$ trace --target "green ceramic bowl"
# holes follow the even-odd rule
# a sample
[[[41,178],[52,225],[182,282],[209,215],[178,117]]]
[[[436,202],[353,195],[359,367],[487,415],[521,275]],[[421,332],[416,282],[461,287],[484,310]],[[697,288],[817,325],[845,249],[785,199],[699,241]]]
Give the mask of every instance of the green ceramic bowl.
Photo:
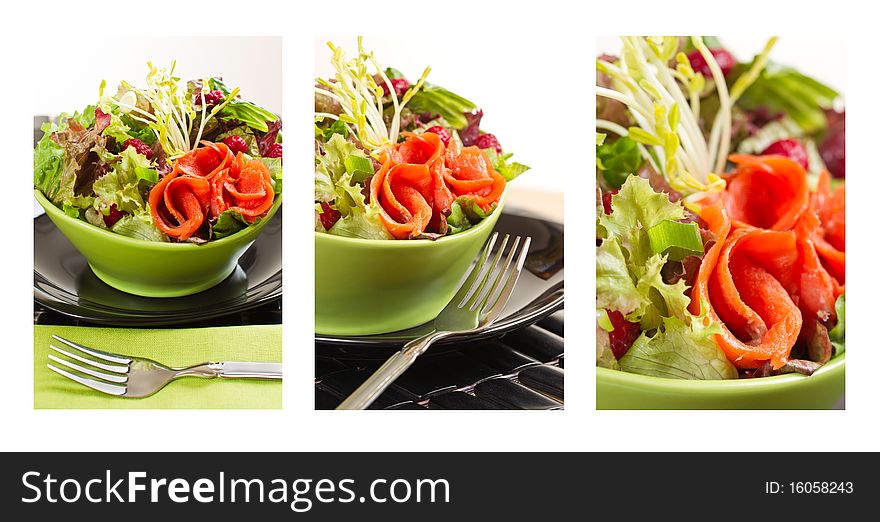
[[[221,282],[233,272],[241,255],[248,249],[262,229],[282,204],[280,195],[266,217],[259,223],[240,232],[202,245],[154,242],[141,240],[118,235],[67,215],[50,202],[39,190],[35,190],[34,195],[52,221],[74,246],[86,259],[95,275],[109,285],[124,292],[147,297],[175,297],[189,295],[211,288]]]
[[[456,293],[457,286],[492,231],[504,205],[500,205],[493,213],[474,227],[464,232],[436,240],[365,240],[315,232],[315,332],[326,335],[355,336],[386,333],[407,329],[434,319]]]
[[[833,359],[811,376],[792,374],[763,378],[723,381],[699,381],[670,379],[638,375],[604,368],[597,368],[597,409],[604,409],[788,409],[830,409],[843,397],[845,389],[845,353]]]

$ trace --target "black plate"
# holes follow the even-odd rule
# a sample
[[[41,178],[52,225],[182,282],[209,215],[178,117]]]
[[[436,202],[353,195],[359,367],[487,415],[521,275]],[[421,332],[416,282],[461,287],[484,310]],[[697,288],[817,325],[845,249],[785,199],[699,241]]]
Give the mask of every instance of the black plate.
[[[243,254],[235,271],[219,285],[194,295],[172,298],[148,298],[125,293],[108,286],[93,274],[86,261],[44,213],[34,219],[34,297],[36,302],[52,310],[86,321],[117,326],[157,326],[186,323],[214,318],[255,308],[282,297],[282,212],[280,208],[274,217],[264,228],[252,246]]]
[[[532,236],[532,243],[526,264],[528,271],[523,273],[501,319],[480,334],[463,337],[450,337],[437,343],[458,343],[500,336],[511,331],[537,322],[563,307],[564,303],[563,245],[564,241],[564,228],[561,224],[519,214],[514,210],[505,209],[494,229],[501,234],[507,233]],[[418,327],[394,333],[368,336],[355,336],[347,337],[316,334],[315,339],[319,346],[333,345],[337,347],[380,347],[399,346],[430,331],[432,323],[427,323]]]

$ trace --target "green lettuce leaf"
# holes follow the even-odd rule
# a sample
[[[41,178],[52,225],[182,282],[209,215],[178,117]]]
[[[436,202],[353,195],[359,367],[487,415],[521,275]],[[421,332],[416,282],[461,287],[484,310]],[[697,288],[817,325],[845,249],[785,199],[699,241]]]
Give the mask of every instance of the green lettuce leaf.
[[[607,215],[600,212],[599,225],[607,234],[617,236],[631,266],[644,266],[649,258],[653,255],[647,235],[648,229],[665,220],[679,220],[685,217],[683,205],[670,202],[667,194],[655,192],[646,179],[630,175],[621,187],[620,191],[611,198],[613,212]]]
[[[598,146],[596,151],[597,165],[607,183],[614,188],[620,188],[629,175],[637,173],[643,162],[637,143],[629,138],[622,137],[611,143],[605,143]]]
[[[133,137],[129,132],[130,128],[124,123],[118,115],[110,113],[110,123],[103,132],[103,135],[114,138],[119,147],[121,148],[125,142]]]
[[[95,113],[96,105],[89,105],[80,112],[76,112],[69,118],[75,120],[83,126],[87,128],[92,126],[95,122],[96,117]]]
[[[96,197],[94,204],[95,208],[105,215],[110,212],[110,205],[116,205],[117,209],[123,212],[134,214],[147,211],[139,185],[141,179],[152,178],[148,171],[156,172],[150,167],[150,161],[144,156],[136,152],[134,148],[128,147],[120,155],[121,160],[113,166],[113,170],[96,180],[93,187]]]
[[[597,341],[597,366],[616,370],[620,368],[619,364],[612,351],[610,345],[609,333],[597,325],[596,331]]]
[[[52,134],[56,129],[56,125],[46,122],[42,127],[44,134],[34,150],[34,186],[42,192],[49,200],[54,200],[56,194],[60,187],[61,176],[64,169],[65,148],[52,140]]]
[[[428,83],[425,83],[419,91],[408,101],[407,108],[414,112],[424,112],[441,115],[452,128],[459,130],[464,129],[468,124],[465,114],[477,109],[476,104],[442,87]],[[402,73],[396,69],[388,68],[385,72],[389,78],[400,78],[404,77]]]
[[[835,348],[836,355],[842,354],[845,350],[845,294],[838,298],[835,304],[835,309],[838,321],[837,323],[828,333],[832,344]]]
[[[746,109],[762,107],[783,113],[790,118],[808,135],[818,135],[827,128],[827,120],[825,110],[832,109],[839,93],[826,85],[791,68],[782,66],[771,62],[738,101],[738,105]],[[732,70],[729,80],[733,80],[747,70],[751,64],[740,64]]]
[[[596,250],[596,291],[598,308],[619,311],[625,315],[629,314],[650,304],[650,300],[637,289],[624,257],[618,238],[606,238]]]
[[[281,194],[282,190],[282,158],[275,158],[257,157],[257,159],[267,165],[271,177],[274,182],[273,189],[276,195]]]
[[[503,176],[509,182],[531,168],[521,163],[507,161],[512,157],[513,153],[500,154],[493,148],[482,149],[487,155],[494,170]]]
[[[136,214],[126,215],[111,227],[112,232],[125,236],[143,240],[159,242],[169,242],[169,237],[156,227],[149,213],[144,212]]]
[[[496,205],[494,205],[488,211],[484,211],[474,200],[465,196],[461,196],[454,201],[450,208],[450,213],[447,219],[450,235],[459,233],[472,227],[490,215],[495,211]]]
[[[154,130],[144,123],[136,120],[127,114],[123,114],[120,117],[120,122],[128,128],[127,133],[133,138],[139,139],[147,145],[151,146],[158,140]]]
[[[334,134],[339,134],[346,138],[348,137],[349,133],[348,128],[342,120],[334,120],[332,124],[325,128],[317,125],[318,121],[316,118],[315,133],[315,137],[323,140],[324,141],[329,141]]]
[[[253,129],[263,132],[268,132],[269,128],[267,123],[276,122],[280,118],[273,113],[250,102],[235,98],[220,110],[216,115],[217,119],[226,121],[231,120],[238,121]],[[232,92],[222,81],[217,78],[210,78],[209,83],[212,90],[220,90],[226,97]]]
[[[348,215],[339,219],[328,232],[335,235],[354,238],[382,240],[393,239],[387,230],[378,219],[378,213],[372,210],[370,206],[367,211],[361,210],[353,211]]]
[[[650,330],[660,326],[661,318],[666,317],[675,317],[683,321],[688,321],[691,316],[687,310],[690,300],[686,294],[687,286],[684,281],[680,280],[674,284],[668,284],[663,281],[661,271],[667,260],[666,256],[654,254],[643,266],[631,266],[631,270],[637,281],[636,286],[637,290],[644,299],[641,307],[628,317],[629,320],[640,321],[643,330]]]
[[[714,342],[712,335],[720,331],[717,325],[708,326],[701,321],[695,320],[689,325],[675,317],[664,317],[661,329],[660,327],[652,337],[643,332],[624,356],[619,360],[620,368],[624,371],[637,374],[669,378],[686,379],[734,379],[738,377],[737,369],[727,358],[722,349]]]
[[[213,235],[215,239],[217,239],[231,235],[245,228],[249,225],[238,212],[231,210],[226,210],[220,214],[216,223],[213,227]]]
[[[372,205],[367,205],[362,185],[353,182],[353,176],[346,168],[346,159],[352,156],[367,158],[365,154],[352,143],[346,140],[339,134],[334,134],[327,143],[322,144],[322,153],[316,153],[315,182],[315,201],[327,203],[334,209],[340,212],[341,217],[328,232],[340,236],[368,239],[391,239],[390,235],[379,219],[379,209]],[[316,205],[316,212],[320,212],[320,205]]]
[[[618,194],[612,197],[612,214],[606,215],[599,209],[599,237],[603,238],[597,249],[597,309],[621,311],[629,321],[639,322],[643,332],[619,363],[623,371],[664,377],[698,379],[728,379],[737,377],[737,371],[714,341],[713,335],[720,328],[706,316],[693,316],[688,311],[690,300],[687,294],[688,287],[682,279],[671,285],[663,281],[662,272],[668,256],[653,253],[646,230],[666,219],[679,220],[685,216],[682,204],[670,202],[666,195],[654,192],[647,181],[636,176],[628,176]],[[607,357],[603,353],[597,345],[597,357]],[[597,364],[606,364],[597,358]]]

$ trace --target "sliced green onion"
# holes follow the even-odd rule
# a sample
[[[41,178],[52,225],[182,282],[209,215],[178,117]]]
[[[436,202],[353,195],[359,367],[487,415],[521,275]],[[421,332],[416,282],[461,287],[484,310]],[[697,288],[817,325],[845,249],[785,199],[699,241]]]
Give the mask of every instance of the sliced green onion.
[[[667,255],[669,260],[679,261],[690,255],[702,255],[704,251],[699,229],[696,223],[685,223],[669,220],[665,220],[647,230],[648,237],[651,248],[654,253]]]
[[[608,315],[607,310],[603,309],[597,309],[596,314],[597,319],[597,323],[601,328],[607,332],[610,332],[614,330],[614,327]]]
[[[348,156],[344,159],[344,165],[347,173],[352,174],[352,181],[358,183],[370,176],[374,174],[372,161],[368,158],[352,154]]]

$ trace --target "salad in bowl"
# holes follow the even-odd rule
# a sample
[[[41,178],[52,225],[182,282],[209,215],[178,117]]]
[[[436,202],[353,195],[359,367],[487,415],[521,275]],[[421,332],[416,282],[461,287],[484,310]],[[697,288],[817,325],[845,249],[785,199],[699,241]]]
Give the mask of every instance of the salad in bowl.
[[[600,406],[604,384],[608,395],[621,393],[626,384],[647,396],[668,393],[670,379],[711,380],[758,379],[771,383],[782,374],[802,374],[819,383],[821,374],[840,373],[830,404],[841,396],[845,344],[845,115],[842,98],[835,90],[795,70],[769,60],[775,37],[751,60],[740,62],[714,37],[623,37],[620,56],[602,55],[597,61],[597,269],[596,322]],[[699,388],[678,389],[682,396],[699,392]]]
[[[348,58],[343,49],[329,42],[334,77],[316,79],[314,123],[315,172],[315,204],[316,330],[323,334],[362,335],[390,332],[414,327],[434,318],[454,294],[457,285],[491,231],[502,208],[506,185],[529,168],[511,160],[512,154],[504,149],[498,137],[481,129],[483,112],[476,104],[440,86],[428,83],[429,67],[416,80],[393,68],[384,68],[359,37],[357,53]]]
[[[381,240],[438,239],[468,230],[493,213],[499,205],[507,183],[526,171],[528,167],[510,160],[512,153],[505,153],[497,137],[481,130],[482,111],[472,102],[439,86],[426,82],[431,68],[426,68],[417,81],[411,82],[398,70],[381,67],[372,54],[365,51],[360,40],[357,56],[348,61],[343,50],[330,43],[336,75],[330,79],[318,78],[315,90],[315,231],[345,237]]]
[[[34,149],[34,195],[52,220],[86,258],[97,276],[115,288],[140,295],[159,296],[185,295],[215,285],[231,273],[240,257],[281,203],[282,167],[281,120],[277,115],[241,98],[238,88],[229,88],[219,76],[185,81],[175,76],[175,63],[166,69],[151,64],[143,88],[123,81],[114,93],[102,82],[96,103],[72,114],[63,114],[43,127],[44,135]],[[147,260],[175,269],[157,272],[154,265],[145,266]]]

